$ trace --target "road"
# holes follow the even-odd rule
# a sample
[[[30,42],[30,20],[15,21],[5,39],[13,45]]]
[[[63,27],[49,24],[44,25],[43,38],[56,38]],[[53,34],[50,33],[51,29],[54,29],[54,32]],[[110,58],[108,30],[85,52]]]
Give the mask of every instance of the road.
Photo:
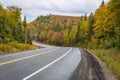
[[[41,49],[31,50],[22,52],[18,52],[13,54],[4,55],[0,56],[0,80],[68,80],[74,71],[77,67],[81,60],[81,53],[79,49],[78,48],[64,47],[49,46],[45,45],[44,44],[40,45],[39,44],[34,42],[35,45],[46,47]]]

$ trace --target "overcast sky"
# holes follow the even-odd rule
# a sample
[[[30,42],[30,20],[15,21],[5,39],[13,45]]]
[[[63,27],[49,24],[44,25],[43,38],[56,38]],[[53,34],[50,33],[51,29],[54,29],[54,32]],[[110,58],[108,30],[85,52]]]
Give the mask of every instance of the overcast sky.
[[[42,15],[49,15],[50,13],[52,14],[61,15],[76,16],[80,16],[84,14],[85,12],[89,14],[90,12],[94,12],[99,6],[103,0],[0,0],[1,4],[3,4],[4,7],[9,6],[13,6],[11,5],[17,6],[21,8],[22,8],[22,19],[25,14],[27,18],[28,23],[29,22],[35,19],[37,16]],[[110,0],[105,0],[103,1],[107,2]]]

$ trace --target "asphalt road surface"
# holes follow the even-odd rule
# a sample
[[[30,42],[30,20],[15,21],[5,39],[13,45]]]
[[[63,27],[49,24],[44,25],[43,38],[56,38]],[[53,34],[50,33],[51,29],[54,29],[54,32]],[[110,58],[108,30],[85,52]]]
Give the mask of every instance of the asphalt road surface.
[[[81,53],[79,49],[77,48],[65,47],[61,47],[49,46],[42,44],[45,48],[34,50],[27,51],[15,53],[13,54],[9,54],[0,56],[0,80],[68,80],[73,73],[77,67],[81,60]],[[42,46],[37,43],[34,42],[35,45]]]

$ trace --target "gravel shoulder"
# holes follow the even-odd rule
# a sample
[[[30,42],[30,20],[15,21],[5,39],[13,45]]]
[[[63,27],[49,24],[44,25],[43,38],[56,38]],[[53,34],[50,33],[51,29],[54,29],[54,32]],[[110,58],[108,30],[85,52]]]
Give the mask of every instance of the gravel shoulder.
[[[69,79],[70,80],[117,80],[110,70],[109,70],[103,62],[98,59],[95,55],[91,54],[92,53],[88,51],[83,49],[80,49],[82,56],[81,62],[79,64],[76,69],[73,73]]]

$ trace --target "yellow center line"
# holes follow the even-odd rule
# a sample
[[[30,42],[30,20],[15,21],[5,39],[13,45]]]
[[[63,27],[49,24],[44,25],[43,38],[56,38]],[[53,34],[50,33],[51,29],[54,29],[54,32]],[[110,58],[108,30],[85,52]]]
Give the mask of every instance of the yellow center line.
[[[28,56],[16,59],[4,62],[2,62],[1,61],[0,66],[8,64],[19,61],[27,59],[34,57],[39,56],[43,54],[44,54],[55,51],[61,48],[57,48],[52,50],[51,50],[41,53]]]

